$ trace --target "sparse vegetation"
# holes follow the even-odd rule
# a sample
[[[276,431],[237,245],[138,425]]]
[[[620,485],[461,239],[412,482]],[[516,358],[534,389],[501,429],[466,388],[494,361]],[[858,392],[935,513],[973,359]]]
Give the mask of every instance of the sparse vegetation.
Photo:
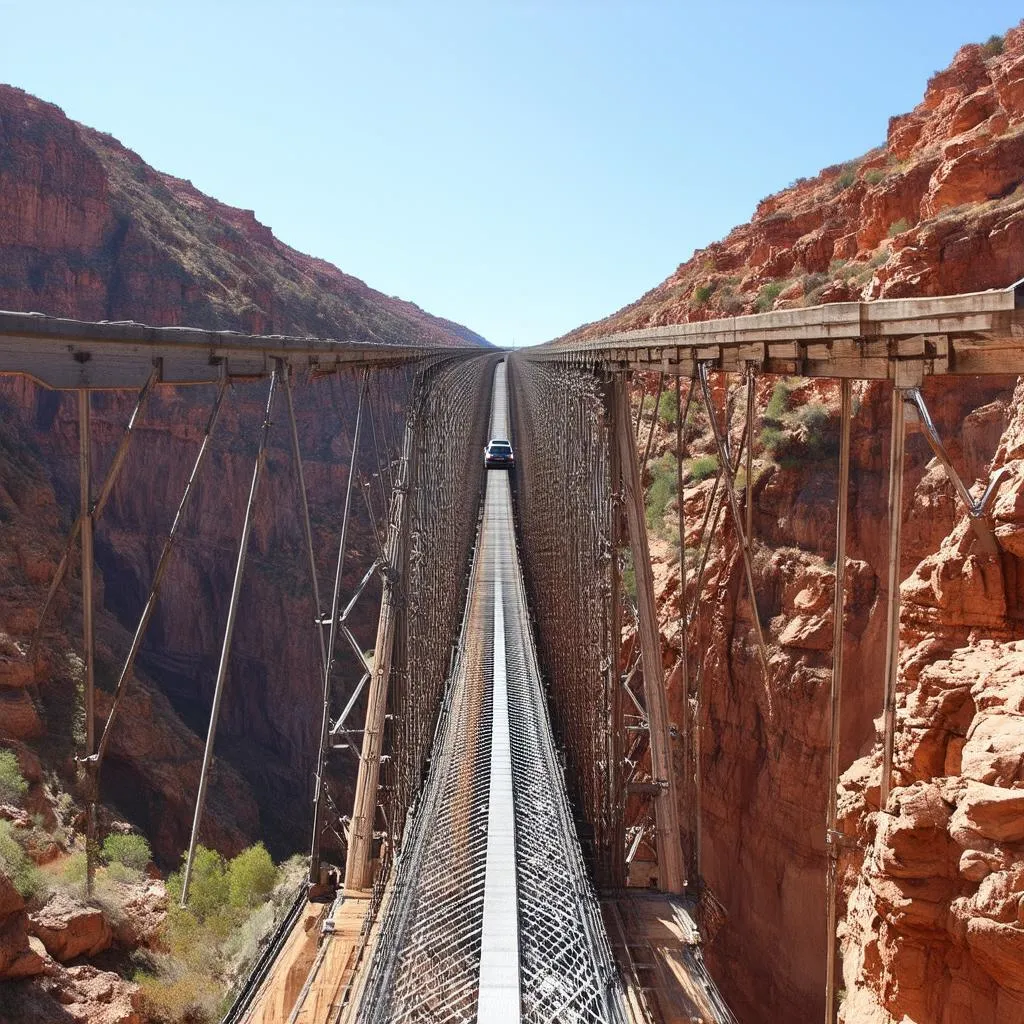
[[[828,274],[819,272],[806,275],[802,283],[803,289],[805,297],[826,284],[830,279]]]
[[[662,527],[668,506],[677,493],[677,468],[675,455],[666,454],[651,465],[651,482],[646,494],[646,515],[648,528],[657,531]]]
[[[13,751],[7,750],[0,750],[0,804],[20,805],[27,791],[28,785],[21,772],[18,760]]]
[[[707,303],[715,289],[714,283],[707,283],[698,286],[694,289],[693,296],[693,301],[696,305],[701,306]]]
[[[1004,49],[1004,36],[996,34],[992,34],[981,47],[983,55],[987,58],[997,56],[1002,54]]]
[[[671,387],[664,391],[659,401],[657,413],[659,421],[668,426],[673,426],[675,425],[679,415],[676,393],[674,387]]]
[[[788,399],[792,389],[785,380],[781,380],[776,383],[764,415],[765,421],[778,425],[788,408]]]
[[[146,1010],[153,1019],[173,1024],[208,1024],[220,1016],[230,998],[230,989],[245,972],[262,940],[282,915],[302,877],[303,861],[298,857],[277,869],[261,842],[227,860],[215,851],[199,846],[193,868],[186,908],[179,907],[184,870],[172,873],[167,884],[171,907],[163,929],[164,952],[149,956],[134,979],[141,985]]]
[[[909,228],[909,222],[904,218],[900,218],[891,224],[888,230],[888,237],[892,238],[905,231]]]
[[[45,891],[45,881],[40,871],[28,856],[16,837],[14,829],[8,821],[0,820],[0,870],[10,878],[16,890],[27,900],[37,897]]]
[[[778,296],[784,288],[784,282],[780,281],[771,281],[762,286],[755,301],[755,307],[758,312],[765,312],[771,310]]]
[[[102,851],[103,858],[110,866],[119,865],[137,872],[141,872],[145,870],[152,858],[151,849],[146,839],[142,836],[134,833],[122,834],[115,833],[108,836],[103,844]]]
[[[866,172],[864,176],[866,183],[873,186],[878,184],[886,178],[886,173],[882,169],[875,168]]]
[[[690,479],[696,482],[700,482],[713,476],[718,472],[719,462],[717,456],[712,455],[708,455],[689,460],[687,464],[687,473]]]

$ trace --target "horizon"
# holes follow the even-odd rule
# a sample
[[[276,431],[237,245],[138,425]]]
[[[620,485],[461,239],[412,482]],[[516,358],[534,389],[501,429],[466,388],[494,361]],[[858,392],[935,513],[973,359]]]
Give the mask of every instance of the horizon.
[[[87,10],[64,3],[32,10],[0,2],[8,24],[2,78],[100,132],[109,133],[160,172],[183,178],[221,202],[252,211],[282,243],[336,265],[376,289],[470,328],[501,348],[539,343],[608,316],[656,286],[698,250],[749,220],[759,199],[884,142],[888,118],[916,107],[932,74],[948,65],[958,48],[1013,28],[1022,13],[1001,0],[979,9],[915,2],[895,8],[874,1],[849,12],[794,2],[768,12],[744,1],[729,4],[729,13],[681,10],[676,4],[505,3],[488,6],[348,3],[337,10],[306,2],[290,9],[286,26],[270,4],[179,5],[172,11],[140,11],[123,2]],[[48,60],[22,42],[46,30]]]

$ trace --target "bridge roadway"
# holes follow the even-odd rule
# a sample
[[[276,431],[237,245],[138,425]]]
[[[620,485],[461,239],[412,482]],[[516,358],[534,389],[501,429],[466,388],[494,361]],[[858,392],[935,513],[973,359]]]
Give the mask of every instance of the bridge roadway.
[[[515,538],[509,476],[504,470],[487,473],[486,493],[457,657],[449,682],[424,791],[407,830],[393,888],[355,1017],[359,1022],[443,1021],[624,1022],[624,1003],[595,894],[589,885],[552,737],[530,626]],[[495,370],[490,436],[509,436],[505,363]]]

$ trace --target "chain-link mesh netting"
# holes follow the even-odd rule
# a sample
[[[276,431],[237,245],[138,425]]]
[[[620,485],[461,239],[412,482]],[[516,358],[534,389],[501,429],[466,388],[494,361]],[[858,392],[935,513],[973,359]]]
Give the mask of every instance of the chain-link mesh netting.
[[[526,581],[537,626],[540,665],[551,684],[551,703],[556,736],[565,753],[573,798],[593,833],[594,871],[601,886],[624,884],[624,852],[621,771],[619,688],[617,684],[618,611],[613,600],[614,547],[613,462],[614,451],[603,399],[604,382],[587,370],[530,362],[524,355],[511,358],[513,422],[517,446],[517,507]]]
[[[389,705],[390,714],[384,748],[389,755],[382,772],[387,826],[393,843],[400,841],[407,811],[419,792],[441,702],[463,606],[470,555],[477,524],[473,511],[479,507],[486,414],[495,355],[469,359],[445,360],[425,369],[415,384],[413,444],[408,471],[405,556]]]
[[[399,859],[394,887],[359,1013],[361,1022],[477,1020],[487,858],[491,771],[491,737],[495,614],[500,606],[505,655],[501,667],[507,678],[515,854],[518,900],[514,912],[518,940],[522,1019],[534,1022],[616,1022],[622,1020],[621,994],[594,892],[588,882],[551,733],[530,627],[513,529],[511,498],[506,473],[491,474],[455,668],[447,692],[427,782]]]

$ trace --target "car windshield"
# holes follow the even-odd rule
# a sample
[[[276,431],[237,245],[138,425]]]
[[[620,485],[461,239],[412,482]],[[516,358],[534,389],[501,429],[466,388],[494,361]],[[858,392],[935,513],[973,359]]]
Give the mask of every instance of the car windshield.
[[[511,447],[509,443],[505,442],[491,442],[491,449],[498,452],[505,451],[511,451]]]

